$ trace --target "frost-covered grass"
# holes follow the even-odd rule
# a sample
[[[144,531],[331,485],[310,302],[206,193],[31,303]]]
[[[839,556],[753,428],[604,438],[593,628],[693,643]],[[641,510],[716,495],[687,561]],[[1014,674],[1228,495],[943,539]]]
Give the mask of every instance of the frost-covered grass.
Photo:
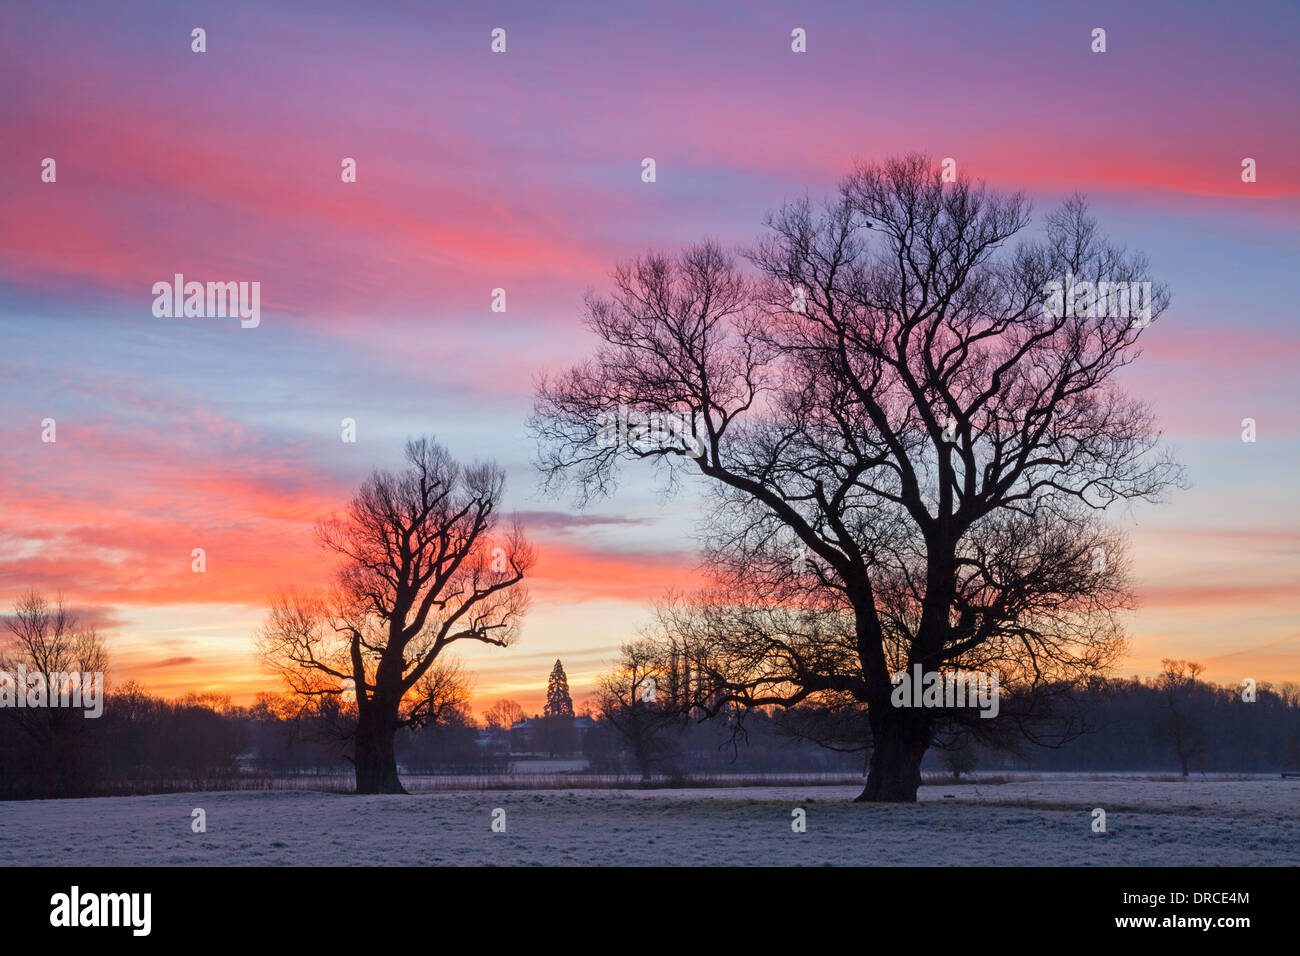
[[[866,780],[858,772],[697,772],[676,777],[656,772],[647,783],[639,773],[602,773],[570,769],[556,771],[544,761],[526,769],[503,773],[398,773],[408,792],[543,790],[678,788],[727,788],[827,786],[836,785],[861,787]],[[284,790],[352,793],[356,786],[353,772],[319,771],[280,775],[256,772],[210,777],[157,777],[102,784],[98,796],[125,796],[217,790],[228,791]],[[1179,775],[1164,773],[1107,772],[1041,773],[1014,771],[969,773],[954,783],[950,773],[927,771],[922,774],[925,785],[985,785],[1048,779],[1101,781],[1111,779],[1164,782],[1181,782]],[[1277,779],[1279,774],[1196,774],[1195,781]]]
[[[1265,779],[1176,781],[1043,775],[1031,781],[923,786],[918,805],[854,805],[857,786],[787,786],[669,790],[467,791],[367,797],[315,792],[202,793],[0,803],[0,865],[333,865],[366,864],[417,865],[1084,865],[1300,865],[1300,780]],[[191,832],[191,810],[205,809],[207,833]],[[793,809],[806,811],[807,833],[791,832]],[[1107,833],[1092,832],[1094,807],[1107,813]],[[491,832],[492,810],[505,810],[506,833]]]

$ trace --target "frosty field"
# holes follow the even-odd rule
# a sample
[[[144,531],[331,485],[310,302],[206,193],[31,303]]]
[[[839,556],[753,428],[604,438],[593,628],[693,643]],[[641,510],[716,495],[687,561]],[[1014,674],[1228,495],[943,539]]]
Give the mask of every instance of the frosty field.
[[[1300,781],[1275,779],[1164,781],[1062,777],[1010,783],[922,787],[918,805],[853,805],[856,787],[776,787],[716,789],[453,792],[368,797],[308,792],[232,792],[0,803],[0,865],[260,865],[1074,865],[1300,865]],[[206,810],[206,833],[191,832],[192,809]],[[1092,809],[1106,810],[1107,833],[1092,832]],[[806,810],[806,833],[791,832],[794,808]],[[505,810],[506,832],[491,832],[492,811]]]

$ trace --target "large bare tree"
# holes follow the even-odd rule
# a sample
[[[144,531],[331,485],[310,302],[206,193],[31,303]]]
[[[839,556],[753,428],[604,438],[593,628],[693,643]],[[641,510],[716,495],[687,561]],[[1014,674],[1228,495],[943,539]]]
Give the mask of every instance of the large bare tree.
[[[830,201],[794,201],[767,218],[768,234],[746,254],[748,269],[709,241],[672,256],[651,254],[616,268],[612,295],[588,297],[586,319],[601,343],[591,358],[540,383],[533,420],[544,475],[554,488],[574,487],[580,502],[615,489],[620,462],[651,459],[671,482],[692,474],[716,495],[705,541],[717,589],[670,612],[667,624],[690,645],[700,702],[760,704],[834,703],[865,708],[873,747],[862,801],[914,801],[924,753],[954,719],[981,726],[969,711],[893,705],[896,672],[998,669],[1002,694],[1023,701],[1104,671],[1123,647],[1117,612],[1130,605],[1121,537],[1099,517],[1114,502],[1157,498],[1181,473],[1163,452],[1150,410],[1117,387],[1114,374],[1138,356],[1138,337],[1168,307],[1168,290],[1147,275],[1147,262],[1104,241],[1079,196],[1048,217],[1041,235],[1011,244],[1031,223],[1029,203],[965,180],[946,182],[930,159],[915,155],[854,169]],[[613,415],[619,422],[669,420],[677,429],[621,430],[611,441]],[[1003,726],[1035,709],[1008,707]]]
[[[498,529],[505,474],[494,464],[460,465],[437,442],[423,438],[407,442],[405,468],[399,472],[375,471],[364,483],[345,512],[319,524],[319,542],[340,559],[335,589],[325,595],[286,594],[275,600],[260,639],[262,657],[295,693],[309,699],[356,700],[354,758],[358,793],[404,792],[397,774],[393,743],[398,729],[434,721],[441,706],[464,695],[452,694],[460,678],[438,658],[460,640],[506,647],[514,640],[527,604],[522,580],[534,561],[533,552],[518,526]]]

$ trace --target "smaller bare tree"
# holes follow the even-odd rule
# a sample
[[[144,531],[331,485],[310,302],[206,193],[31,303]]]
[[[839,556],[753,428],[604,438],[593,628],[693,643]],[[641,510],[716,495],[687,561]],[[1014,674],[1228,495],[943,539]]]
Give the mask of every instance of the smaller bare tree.
[[[1202,689],[1198,679],[1205,669],[1200,663],[1171,659],[1162,659],[1162,671],[1154,683],[1162,696],[1165,714],[1157,723],[1155,730],[1156,737],[1172,745],[1179,760],[1182,776],[1188,777],[1191,762],[1200,757],[1205,742],[1203,726],[1195,714],[1196,700]]]
[[[7,647],[0,649],[0,670],[12,676],[16,693],[26,693],[26,687],[17,684],[17,674],[40,675],[46,685],[46,699],[52,703],[72,699],[75,681],[79,696],[84,698],[84,675],[103,675],[107,668],[107,654],[104,641],[94,628],[83,624],[76,613],[67,607],[60,593],[52,604],[33,589],[15,601],[13,613],[4,621],[10,636]],[[53,793],[72,795],[87,791],[89,762],[84,741],[86,726],[84,709],[62,706],[6,708],[12,718],[44,757]]]
[[[978,764],[978,759],[969,736],[957,735],[942,752],[941,760],[952,775],[954,783],[960,782],[961,774],[968,774],[974,770]]]
[[[671,769],[673,750],[671,736],[682,728],[683,716],[671,691],[677,682],[671,662],[662,652],[662,646],[651,640],[644,639],[623,644],[617,666],[598,680],[595,707],[596,713],[617,731],[630,749],[640,771],[643,783],[649,782],[655,769]]]
[[[507,699],[503,699],[498,701],[483,714],[489,730],[508,732],[526,717],[525,711],[517,702]]]
[[[492,464],[461,465],[432,439],[409,440],[405,449],[406,467],[400,472],[375,471],[357,492],[345,513],[322,522],[318,530],[321,545],[341,559],[334,590],[326,595],[286,594],[275,600],[259,641],[263,660],[296,694],[311,700],[335,699],[340,714],[355,711],[354,758],[358,793],[405,792],[397,775],[394,745],[397,730],[424,725],[461,700],[459,671],[438,666],[449,646],[465,639],[504,648],[514,641],[528,601],[522,582],[535,557],[518,524],[501,533],[498,514],[504,490],[504,471]]]

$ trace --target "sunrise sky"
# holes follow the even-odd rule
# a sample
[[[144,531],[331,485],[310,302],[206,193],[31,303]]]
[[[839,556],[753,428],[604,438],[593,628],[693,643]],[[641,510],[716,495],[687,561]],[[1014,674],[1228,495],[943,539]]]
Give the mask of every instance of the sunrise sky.
[[[66,3],[0,7],[0,438],[0,605],[30,587],[63,593],[110,637],[113,681],[135,678],[162,695],[214,689],[244,701],[277,685],[257,668],[251,641],[276,586],[322,584],[328,569],[311,536],[314,518],[339,508],[371,467],[396,465],[405,436],[432,432],[460,459],[495,458],[509,470],[508,504],[520,511],[539,552],[530,615],[517,647],[466,652],[480,710],[504,695],[539,710],[552,661],[563,658],[577,699],[667,588],[690,586],[698,562],[690,531],[700,503],[691,489],[669,501],[639,479],[587,512],[539,494],[525,424],[535,374],[583,357],[594,343],[581,324],[581,298],[623,257],[708,236],[739,245],[759,235],[763,213],[789,198],[826,195],[853,161],[923,150],[996,187],[1027,190],[1040,213],[1081,189],[1113,239],[1145,252],[1174,295],[1171,311],[1145,335],[1146,353],[1123,381],[1154,406],[1194,485],[1164,504],[1114,514],[1131,532],[1140,597],[1125,674],[1150,674],[1163,656],[1201,660],[1211,680],[1300,680],[1300,402],[1295,287],[1300,242],[1299,11],[1294,2],[1166,5],[1174,16],[1129,3],[1024,3],[647,3],[479,3],[468,13],[428,3]],[[151,286],[173,277],[261,282],[261,323],[153,316]],[[357,159],[357,183],[340,182],[341,158]],[[492,28],[507,30],[507,53],[489,52]],[[807,30],[807,54],[790,52],[792,28]],[[1092,28],[1107,29],[1107,52],[1090,52]],[[342,418],[357,420],[357,443],[340,441]],[[1258,182],[1241,182],[1242,158],[1257,160]],[[191,53],[192,28],[206,29],[207,53]],[[194,547],[206,549],[208,572],[190,572]],[[495,287],[507,289],[507,313],[489,310]],[[1240,440],[1244,417],[1257,419],[1258,442]],[[656,159],[657,182],[641,182],[642,158]],[[42,419],[56,419],[57,443],[41,442]],[[57,160],[57,182],[40,181],[43,158]]]

